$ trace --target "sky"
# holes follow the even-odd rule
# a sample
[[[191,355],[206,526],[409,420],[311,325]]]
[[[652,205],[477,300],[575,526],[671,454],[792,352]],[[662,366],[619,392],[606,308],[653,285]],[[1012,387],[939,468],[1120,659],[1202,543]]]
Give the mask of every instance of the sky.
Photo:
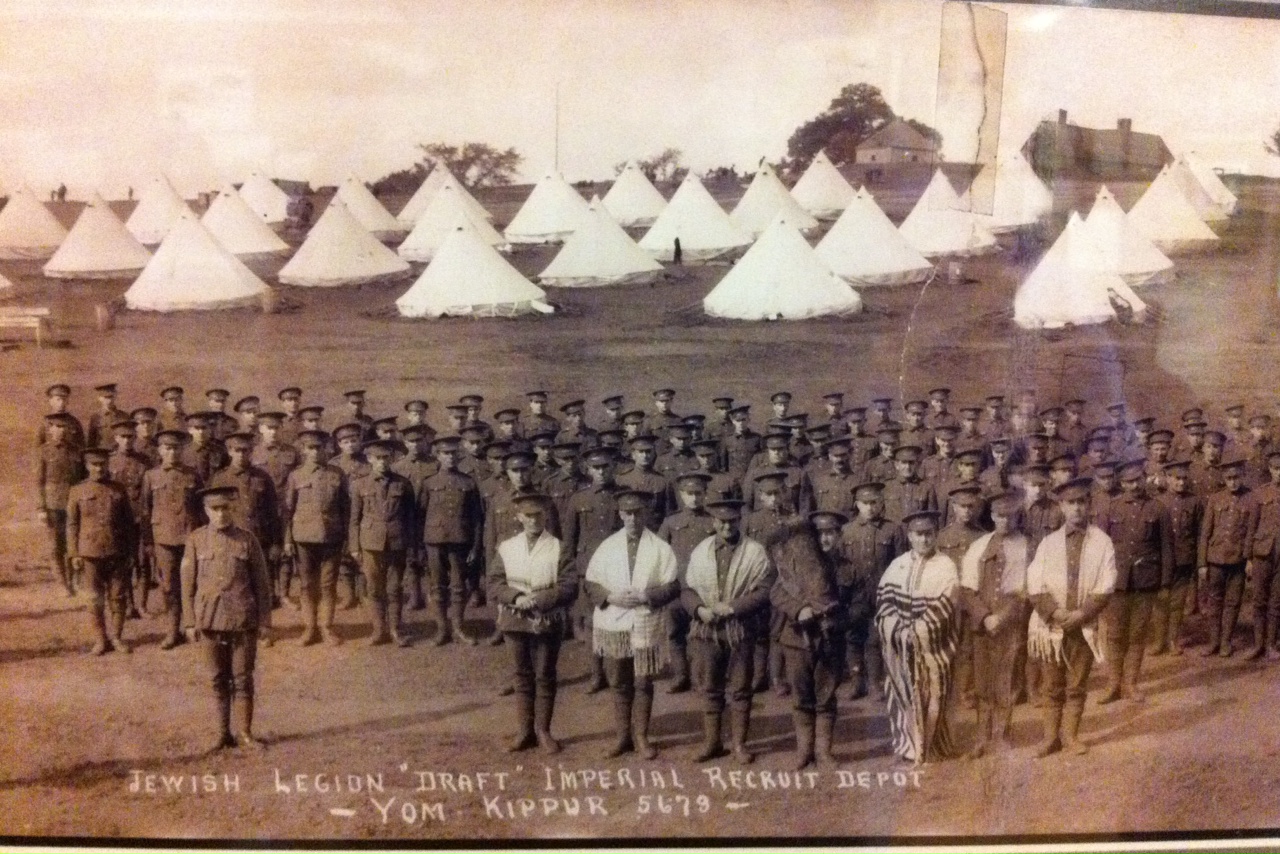
[[[417,159],[417,143],[480,141],[522,153],[521,178],[532,182],[556,167],[569,180],[612,178],[614,163],[677,147],[696,171],[727,164],[749,172],[760,158],[779,160],[795,127],[822,111],[845,83],[878,85],[897,114],[935,123],[942,0],[359,0],[0,0],[0,185],[27,183],[40,194],[65,181],[74,199],[95,188],[114,198],[160,169],[187,195],[258,170],[275,177],[330,184],[350,174],[372,181]],[[1194,150],[1211,165],[1280,176],[1280,158],[1265,154],[1263,144],[1280,122],[1280,21],[990,3],[1009,17],[999,148],[1015,151],[1039,121],[1065,107],[1074,123],[1113,128],[1118,117],[1132,117],[1134,129],[1162,134],[1175,152]],[[948,159],[964,159],[962,135],[940,125]]]

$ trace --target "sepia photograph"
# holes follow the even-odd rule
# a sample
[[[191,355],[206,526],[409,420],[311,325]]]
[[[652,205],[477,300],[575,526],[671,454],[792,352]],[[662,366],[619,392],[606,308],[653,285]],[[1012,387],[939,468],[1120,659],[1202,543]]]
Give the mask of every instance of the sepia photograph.
[[[299,849],[1113,847],[1275,849],[1280,822],[1280,3],[1105,0],[966,2],[959,0],[225,0],[0,0],[0,711],[0,845],[6,849],[208,847]]]

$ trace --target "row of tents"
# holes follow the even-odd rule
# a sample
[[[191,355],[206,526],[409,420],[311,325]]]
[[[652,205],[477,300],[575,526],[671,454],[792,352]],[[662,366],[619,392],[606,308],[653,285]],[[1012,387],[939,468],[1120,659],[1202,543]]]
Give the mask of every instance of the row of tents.
[[[588,201],[556,174],[543,178],[502,234],[493,227],[491,214],[443,167],[434,168],[398,216],[392,216],[361,182],[351,178],[342,185],[300,248],[278,273],[282,284],[332,286],[409,276],[409,260],[430,264],[397,305],[403,315],[504,314],[549,310],[544,293],[498,254],[520,244],[563,242],[563,247],[538,278],[542,284],[570,287],[652,280],[674,256],[678,239],[684,261],[694,262],[745,254],[703,302],[708,315],[749,319],[794,318],[857,311],[862,303],[852,285],[891,285],[922,281],[934,271],[928,257],[978,254],[996,249],[995,233],[1034,224],[1052,210],[1053,197],[1020,155],[999,163],[972,183],[994,180],[993,213],[974,214],[970,190],[960,197],[939,170],[901,227],[896,229],[866,190],[856,191],[821,153],[790,192],[765,164],[728,215],[691,173],[668,202],[633,163],[625,168],[603,199]],[[237,190],[225,185],[199,220],[163,177],[147,185],[133,214],[123,224],[100,198],[93,198],[69,234],[35,196],[20,190],[0,214],[0,257],[50,257],[44,272],[53,277],[119,277],[141,271],[125,302],[132,308],[162,310],[239,305],[258,300],[268,288],[238,258],[288,252],[274,229],[286,218],[289,197],[268,179],[256,174]],[[1143,241],[1151,233],[1172,252],[1217,240],[1202,219],[1230,215],[1236,200],[1212,173],[1182,160],[1164,171],[1128,216],[1112,200],[1089,215],[1097,224],[1090,244],[1070,225],[1059,242],[1070,239],[1077,249],[1046,254],[1046,262],[1089,255],[1091,262],[1073,260],[1069,268],[1103,266],[1091,274],[1126,276],[1127,266],[1156,264]],[[1024,325],[1052,325],[1072,313],[1058,276],[1032,273],[1015,300],[1015,319]],[[802,236],[833,216],[836,221],[815,248]],[[622,226],[649,228],[637,244]]]

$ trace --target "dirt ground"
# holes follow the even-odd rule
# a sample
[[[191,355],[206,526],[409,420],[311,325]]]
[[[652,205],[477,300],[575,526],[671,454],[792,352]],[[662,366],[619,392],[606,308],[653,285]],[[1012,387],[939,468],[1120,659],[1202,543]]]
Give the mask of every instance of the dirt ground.
[[[281,288],[295,311],[270,315],[249,311],[178,315],[120,314],[111,332],[98,332],[93,308],[122,294],[128,282],[47,282],[34,263],[2,262],[0,271],[19,284],[9,303],[52,306],[61,346],[0,350],[6,395],[0,406],[0,633],[6,739],[0,741],[0,834],[8,836],[277,840],[406,840],[630,838],[668,840],[913,838],[921,842],[973,836],[1258,830],[1280,826],[1276,667],[1193,655],[1149,660],[1146,704],[1087,708],[1083,735],[1095,746],[1087,756],[1031,760],[1040,722],[1025,705],[1015,715],[1016,752],[995,759],[935,764],[914,775],[892,764],[883,710],[870,701],[842,702],[837,734],[842,770],[798,779],[780,774],[792,745],[788,702],[770,694],[757,699],[751,744],[761,755],[748,776],[730,762],[703,768],[689,760],[700,738],[698,699],[659,693],[654,714],[659,760],[602,761],[611,734],[610,699],[584,696],[585,645],[566,646],[555,726],[567,749],[548,763],[536,752],[512,759],[497,748],[512,729],[512,702],[495,695],[509,668],[504,647],[298,648],[296,612],[277,611],[279,643],[258,657],[258,730],[271,744],[261,755],[198,756],[210,735],[212,701],[196,650],[160,651],[161,619],[155,614],[128,626],[136,654],[90,658],[85,599],[66,599],[41,564],[45,541],[34,517],[32,436],[49,382],[67,381],[77,389],[72,410],[87,417],[94,383],[119,381],[123,406],[158,405],[158,389],[180,382],[192,397],[217,384],[240,396],[301,384],[307,400],[337,407],[344,388],[368,388],[372,414],[391,413],[410,397],[425,397],[436,408],[466,392],[484,393],[486,412],[521,402],[523,390],[546,387],[557,400],[621,393],[640,406],[654,387],[677,387],[676,411],[706,410],[713,395],[729,393],[764,410],[771,391],[790,389],[799,409],[819,410],[821,393],[837,389],[860,401],[882,392],[903,399],[945,382],[959,404],[1030,385],[1054,401],[1080,392],[1099,405],[1119,399],[1169,425],[1186,406],[1240,403],[1270,413],[1276,401],[1280,195],[1271,184],[1249,184],[1219,253],[1178,260],[1176,281],[1140,293],[1156,308],[1154,323],[1040,335],[1014,334],[1011,295],[1031,265],[1002,256],[967,263],[964,283],[935,281],[925,288],[863,290],[866,312],[850,320],[749,324],[707,320],[697,305],[726,267],[674,269],[655,286],[549,292],[559,314],[526,320],[408,322],[385,317],[406,283],[327,291]],[[551,259],[551,250],[535,248],[513,257],[520,270],[533,275]],[[340,613],[341,632],[354,642],[368,635],[361,612]],[[962,742],[968,742],[972,713],[956,713]],[[412,633],[428,632],[423,612],[410,612]],[[476,612],[475,628],[488,628],[492,612]],[[282,261],[255,265],[268,278]],[[904,200],[886,206],[900,218]]]

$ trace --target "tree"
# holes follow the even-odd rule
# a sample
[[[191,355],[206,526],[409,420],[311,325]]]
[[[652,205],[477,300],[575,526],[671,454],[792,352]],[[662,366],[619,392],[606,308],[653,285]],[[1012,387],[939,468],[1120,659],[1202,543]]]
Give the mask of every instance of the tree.
[[[460,146],[443,143],[419,144],[427,159],[442,163],[469,189],[492,186],[505,186],[512,183],[523,157],[512,147],[505,150],[499,150],[485,143],[477,142],[466,142]]]
[[[652,182],[677,182],[683,179],[688,170],[682,165],[683,154],[682,150],[672,147],[668,147],[658,154],[636,161],[637,166],[644,175]],[[614,165],[615,174],[620,174],[626,167],[628,161],[623,161]]]
[[[1269,139],[1264,145],[1265,149],[1272,155],[1280,156],[1280,128],[1277,128]]]
[[[872,133],[899,117],[888,104],[878,88],[866,83],[845,85],[823,113],[799,126],[788,140],[788,157],[781,166],[790,174],[797,174],[805,170],[818,152],[825,148],[831,158],[836,164],[853,161],[857,146]],[[916,119],[904,119],[909,125],[941,146],[941,134]]]

